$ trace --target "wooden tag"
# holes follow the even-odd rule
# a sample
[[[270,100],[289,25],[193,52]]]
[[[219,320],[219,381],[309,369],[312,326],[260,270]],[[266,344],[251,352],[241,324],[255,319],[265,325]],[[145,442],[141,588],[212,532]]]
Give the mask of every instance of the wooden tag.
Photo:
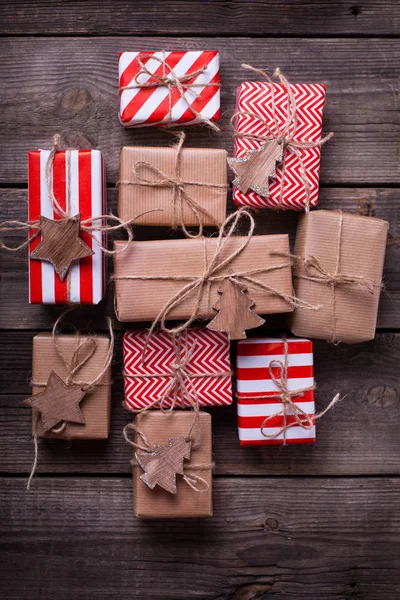
[[[80,216],[79,214],[67,219],[53,220],[40,215],[39,226],[42,239],[40,243],[30,255],[31,259],[43,260],[52,264],[56,272],[63,282],[72,262],[94,254],[94,251],[79,237],[80,227]]]
[[[135,452],[135,457],[139,465],[146,472],[139,478],[151,489],[158,485],[168,492],[173,494],[177,494],[176,474],[184,475],[184,459],[190,460],[191,448],[191,442],[182,437],[170,438],[166,446],[154,446],[152,450],[148,452],[142,451]]]
[[[40,412],[43,429],[46,431],[53,429],[56,425],[62,422],[85,424],[85,421],[81,411],[79,405],[86,392],[82,390],[80,386],[76,385],[68,385],[53,371],[51,371],[45,390],[24,400],[24,404],[32,407]]]
[[[275,140],[271,140],[262,144],[259,149],[251,150],[246,150],[246,156],[243,158],[228,158],[228,164],[237,176],[232,183],[245,194],[250,189],[263,196],[269,197],[269,179],[276,176],[276,163],[282,160],[283,150],[283,144]]]
[[[221,297],[213,308],[219,312],[206,327],[213,330],[222,331],[227,333],[230,340],[246,339],[246,330],[256,328],[263,324],[265,320],[257,315],[252,309],[255,304],[251,298],[247,296],[247,291],[245,287],[240,285],[230,278],[224,280],[222,288],[217,291],[221,294]]]

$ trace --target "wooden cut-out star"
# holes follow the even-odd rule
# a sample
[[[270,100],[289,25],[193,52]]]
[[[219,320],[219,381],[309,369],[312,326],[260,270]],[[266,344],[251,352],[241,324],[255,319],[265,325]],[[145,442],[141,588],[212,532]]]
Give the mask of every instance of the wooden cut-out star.
[[[72,262],[94,254],[94,251],[79,237],[80,227],[80,214],[69,218],[58,220],[53,220],[44,216],[40,216],[39,225],[41,237],[41,241],[34,251],[30,254],[30,258],[50,262],[53,266],[56,272],[63,282]]]
[[[228,158],[228,164],[237,176],[232,183],[245,194],[250,189],[265,197],[269,197],[269,179],[276,176],[276,163],[282,160],[283,150],[283,144],[275,140],[271,140],[262,144],[259,149],[250,150],[246,150],[246,156],[242,158]]]
[[[86,393],[80,386],[72,384],[68,385],[52,370],[44,391],[36,395],[31,396],[23,401],[24,404],[32,407],[40,412],[42,424],[45,431],[49,431],[57,425],[62,422],[86,424],[79,405]]]
[[[141,480],[151,489],[158,485],[170,493],[177,494],[176,475],[178,474],[183,475],[184,471],[183,463],[185,459],[189,460],[191,452],[191,442],[183,437],[169,438],[167,446],[154,446],[152,450],[148,452],[142,451],[134,453],[136,460],[145,473],[140,476]]]

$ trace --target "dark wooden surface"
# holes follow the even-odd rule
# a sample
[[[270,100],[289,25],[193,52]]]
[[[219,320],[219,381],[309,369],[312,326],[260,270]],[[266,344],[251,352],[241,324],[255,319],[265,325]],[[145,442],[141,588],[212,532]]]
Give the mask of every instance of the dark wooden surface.
[[[235,407],[213,410],[214,496],[215,515],[211,520],[142,523],[133,518],[129,452],[120,433],[129,416],[122,408],[121,343],[124,327],[114,319],[118,345],[113,368],[113,404],[111,436],[107,442],[77,442],[41,441],[38,474],[29,493],[24,490],[33,455],[29,411],[20,402],[30,392],[31,340],[37,331],[49,329],[61,310],[57,307],[28,305],[26,255],[0,255],[0,600],[89,600],[107,598],[233,600],[279,599],[298,600],[395,600],[400,598],[400,492],[399,389],[400,333],[399,131],[400,1],[363,0],[359,2],[235,0],[126,1],[0,1],[0,220],[27,217],[26,154],[29,149],[48,146],[55,131],[63,133],[69,144],[98,147],[106,156],[109,206],[115,211],[119,152],[122,144],[169,144],[169,136],[157,129],[123,131],[117,120],[117,56],[123,49],[219,49],[221,53],[223,118],[219,135],[197,128],[187,128],[188,145],[232,148],[228,121],[233,109],[235,87],[246,77],[239,64],[245,61],[263,68],[278,66],[294,81],[318,81],[328,85],[324,129],[335,131],[335,137],[322,151],[320,207],[355,211],[366,202],[377,216],[389,220],[390,228],[385,266],[385,289],[380,307],[376,340],[364,344],[337,347],[318,341],[315,346],[318,409],[322,409],[338,391],[347,397],[317,425],[317,443],[312,446],[242,449],[238,446]],[[288,232],[293,238],[297,214],[267,212],[257,214],[257,233]],[[81,309],[74,320],[79,328],[104,331],[104,314],[112,314],[112,288],[110,284],[105,305]],[[135,229],[138,240],[169,236],[168,229]],[[269,317],[264,330],[277,331],[286,326],[283,317]]]

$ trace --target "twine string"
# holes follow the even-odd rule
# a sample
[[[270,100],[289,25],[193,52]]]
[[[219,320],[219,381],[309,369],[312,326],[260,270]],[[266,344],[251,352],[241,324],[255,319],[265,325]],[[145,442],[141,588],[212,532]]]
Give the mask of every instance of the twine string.
[[[262,143],[266,143],[273,140],[283,145],[283,150],[281,163],[282,167],[282,173],[279,196],[278,208],[282,209],[285,180],[287,153],[286,150],[290,150],[296,157],[299,167],[300,177],[304,187],[305,193],[305,212],[309,212],[310,208],[310,203],[311,187],[307,175],[305,164],[300,150],[319,147],[326,143],[334,134],[330,133],[316,142],[294,141],[297,131],[297,107],[296,100],[289,81],[282,73],[278,67],[275,71],[273,77],[278,79],[283,86],[287,95],[287,102],[286,117],[283,126],[279,125],[274,86],[273,82],[266,72],[246,64],[240,65],[246,69],[252,71],[261,76],[270,84],[272,110],[271,111],[274,126],[272,129],[267,122],[262,116],[250,111],[239,111],[235,112],[231,119],[231,124],[234,132],[232,137],[256,141]],[[249,117],[260,122],[266,130],[268,134],[258,134],[242,132],[236,129],[236,124],[239,117]]]
[[[214,217],[202,206],[195,200],[191,196],[187,190],[187,186],[192,186],[216,189],[227,190],[228,184],[221,184],[183,180],[181,175],[182,159],[182,148],[185,138],[185,134],[182,130],[178,135],[178,140],[175,149],[174,173],[170,176],[154,165],[146,161],[137,161],[134,165],[132,171],[137,181],[125,180],[119,180],[116,185],[143,186],[153,188],[166,188],[171,190],[172,194],[172,228],[177,230],[178,224],[188,238],[197,238],[202,236],[203,232],[203,225],[202,216],[206,217],[215,224],[217,223]],[[185,225],[183,211],[186,204],[197,221],[198,231],[195,235],[188,231]],[[152,179],[147,177],[144,173],[147,170],[160,179]]]
[[[201,95],[196,92],[194,88],[200,88],[213,87],[220,88],[220,83],[191,83],[191,80],[202,74],[208,68],[208,64],[189,72],[182,76],[178,76],[170,65],[166,61],[166,54],[163,50],[161,59],[153,54],[145,53],[140,53],[136,58],[139,65],[139,70],[135,76],[132,84],[118,88],[120,92],[131,89],[140,89],[165,87],[168,91],[168,112],[165,125],[167,127],[171,127],[175,126],[172,116],[173,102],[173,89],[177,90],[181,98],[198,121],[208,126],[215,131],[220,131],[219,127],[209,119],[196,110],[187,97],[185,92],[190,92],[197,100]],[[150,71],[142,59],[150,58],[160,64],[162,68],[162,75]],[[139,78],[144,75],[148,78],[146,81],[139,81]]]

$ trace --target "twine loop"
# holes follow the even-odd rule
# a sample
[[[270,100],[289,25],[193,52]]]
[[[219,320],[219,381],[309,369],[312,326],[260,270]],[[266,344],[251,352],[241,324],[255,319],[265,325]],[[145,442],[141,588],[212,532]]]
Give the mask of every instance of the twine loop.
[[[135,59],[139,65],[139,70],[133,79],[134,83],[129,85],[120,87],[119,91],[142,88],[154,88],[165,87],[168,91],[168,102],[169,102],[166,126],[171,127],[175,126],[172,118],[173,98],[173,89],[177,90],[181,99],[185,102],[188,108],[192,113],[201,123],[205,124],[215,131],[220,131],[218,126],[195,109],[186,96],[186,92],[190,92],[197,100],[200,96],[193,88],[220,87],[220,83],[191,83],[191,80],[207,70],[208,64],[180,76],[177,75],[174,70],[166,61],[166,52],[162,50],[162,57],[160,58],[150,53],[140,53]],[[142,59],[150,59],[157,62],[162,66],[162,74],[158,74],[150,71]],[[139,81],[140,76],[146,75],[149,79],[143,82]]]
[[[281,210],[283,206],[283,195],[285,182],[286,164],[287,156],[285,150],[290,150],[296,157],[299,167],[300,177],[304,187],[305,193],[305,212],[309,212],[310,206],[311,187],[307,175],[305,163],[299,150],[320,147],[333,137],[333,133],[328,134],[316,142],[294,141],[297,131],[298,122],[297,111],[297,103],[289,81],[282,73],[279,68],[276,68],[273,75],[283,86],[287,95],[287,99],[288,105],[286,113],[286,118],[283,127],[279,125],[277,106],[275,97],[274,84],[269,75],[264,71],[247,64],[241,64],[242,68],[252,71],[263,77],[270,84],[272,111],[272,117],[274,128],[271,128],[267,121],[259,114],[249,111],[236,111],[231,119],[231,124],[234,132],[233,137],[256,141],[262,143],[273,141],[283,145],[283,150],[281,163],[282,167],[282,173],[278,206]],[[234,124],[240,116],[254,119],[261,123],[266,130],[268,134],[259,134],[242,132],[237,129]]]

